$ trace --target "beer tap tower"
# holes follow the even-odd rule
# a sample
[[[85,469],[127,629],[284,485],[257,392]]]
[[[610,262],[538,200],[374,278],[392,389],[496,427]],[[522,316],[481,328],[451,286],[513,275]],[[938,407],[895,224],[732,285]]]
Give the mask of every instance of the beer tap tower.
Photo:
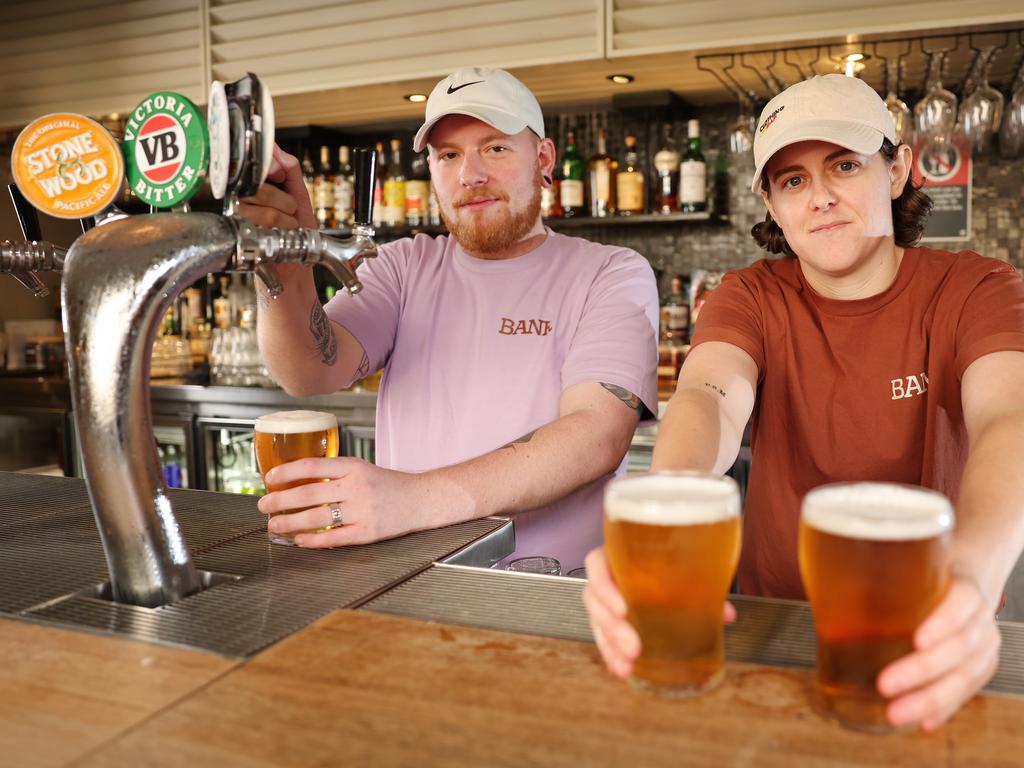
[[[254,194],[269,172],[274,133],[272,101],[256,77],[249,75],[226,87],[214,82],[209,105],[210,153],[209,178],[216,198],[226,197],[225,215],[180,212],[130,216],[89,229],[67,251],[63,266],[62,297],[64,325],[74,417],[81,444],[88,491],[110,571],[112,596],[115,601],[152,607],[175,602],[203,587],[172,508],[157,455],[151,417],[149,384],[152,348],[163,315],[182,290],[212,271],[255,271],[274,297],[283,290],[269,265],[287,263],[325,266],[353,294],[361,288],[355,271],[364,259],[377,255],[371,226],[374,152],[355,151],[356,221],[352,237],[343,240],[327,237],[315,229],[270,229],[253,226],[235,216],[239,198]]]

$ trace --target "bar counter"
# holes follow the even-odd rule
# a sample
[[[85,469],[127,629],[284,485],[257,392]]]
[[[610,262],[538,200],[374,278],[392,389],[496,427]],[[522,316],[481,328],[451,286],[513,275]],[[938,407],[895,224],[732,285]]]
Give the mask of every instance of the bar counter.
[[[729,662],[726,681],[715,691],[693,700],[665,701],[608,677],[593,644],[387,616],[364,611],[339,610],[245,662],[122,639],[114,639],[6,620],[0,621],[0,648],[10,661],[0,681],[0,753],[11,766],[99,766],[458,765],[802,766],[1017,766],[1024,751],[1024,697],[987,693],[976,697],[944,728],[933,734],[911,732],[874,736],[846,731],[820,717],[811,705],[811,671]]]

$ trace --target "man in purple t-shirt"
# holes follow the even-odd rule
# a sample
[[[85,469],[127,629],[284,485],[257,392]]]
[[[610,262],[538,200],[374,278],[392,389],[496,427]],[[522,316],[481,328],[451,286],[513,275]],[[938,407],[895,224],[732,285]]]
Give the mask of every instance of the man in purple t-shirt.
[[[298,546],[327,547],[368,542],[493,514],[512,514],[516,522],[517,555],[553,555],[567,570],[581,565],[586,551],[601,542],[601,486],[610,474],[624,470],[624,457],[638,420],[656,413],[657,295],[652,269],[636,252],[555,234],[544,226],[540,214],[540,188],[550,185],[556,153],[535,97],[521,82],[503,70],[467,68],[446,77],[433,90],[413,149],[428,149],[432,180],[450,237],[404,239],[384,245],[359,271],[365,289],[354,297],[343,293],[322,309],[309,270],[292,264],[275,267],[286,290],[279,300],[268,300],[260,284],[259,339],[264,356],[278,382],[293,395],[332,392],[381,367],[384,371],[377,409],[377,466],[352,458],[305,460],[273,469],[274,483],[321,476],[332,480],[266,495],[259,503],[263,513],[302,507],[302,512],[275,516],[268,525],[275,531],[298,531],[343,522],[327,532],[296,535]],[[242,215],[264,226],[316,226],[296,159],[276,149],[269,184],[243,203]]]

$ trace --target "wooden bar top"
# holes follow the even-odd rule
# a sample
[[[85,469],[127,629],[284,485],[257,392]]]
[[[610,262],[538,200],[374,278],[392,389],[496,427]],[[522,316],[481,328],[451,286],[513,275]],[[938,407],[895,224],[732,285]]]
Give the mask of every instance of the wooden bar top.
[[[1024,750],[1024,697],[990,694],[975,697],[947,726],[932,735],[909,731],[880,737],[849,732],[821,718],[811,707],[811,672],[731,663],[725,683],[713,692],[692,700],[665,701],[609,677],[591,644],[411,620],[364,612],[338,611],[244,663],[133,642],[0,621],[0,645],[10,660],[0,688],[5,713],[0,728],[0,763],[22,766],[256,766],[563,765],[816,767],[821,766],[1020,766]]]
[[[5,660],[0,675],[0,765],[21,768],[61,766],[124,733],[148,717],[168,707],[192,691],[241,663],[233,660],[190,651],[0,619],[0,656]]]

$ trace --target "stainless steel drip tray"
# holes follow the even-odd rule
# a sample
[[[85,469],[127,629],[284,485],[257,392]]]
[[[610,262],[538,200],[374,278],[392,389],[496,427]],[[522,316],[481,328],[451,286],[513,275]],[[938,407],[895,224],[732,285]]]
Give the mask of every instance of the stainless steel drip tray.
[[[0,616],[126,636],[141,640],[196,649],[233,657],[247,657],[338,608],[356,606],[430,566],[435,561],[461,551],[463,560],[489,566],[496,550],[504,555],[513,551],[512,523],[505,519],[487,518],[368,545],[328,550],[307,550],[268,543],[264,520],[253,497],[195,491],[170,491],[170,498],[198,569],[210,572],[209,587],[172,605],[150,608],[114,603],[103,594],[102,585],[109,577],[83,480],[0,473]]]
[[[361,609],[399,616],[588,642],[594,642],[581,596],[586,581],[565,577],[517,573],[437,564],[365,603]],[[812,614],[806,602],[730,595],[740,618],[725,630],[726,655],[729,660],[766,665],[813,668],[816,648]],[[998,670],[984,690],[1024,694],[1024,623],[997,622],[1002,638]]]

